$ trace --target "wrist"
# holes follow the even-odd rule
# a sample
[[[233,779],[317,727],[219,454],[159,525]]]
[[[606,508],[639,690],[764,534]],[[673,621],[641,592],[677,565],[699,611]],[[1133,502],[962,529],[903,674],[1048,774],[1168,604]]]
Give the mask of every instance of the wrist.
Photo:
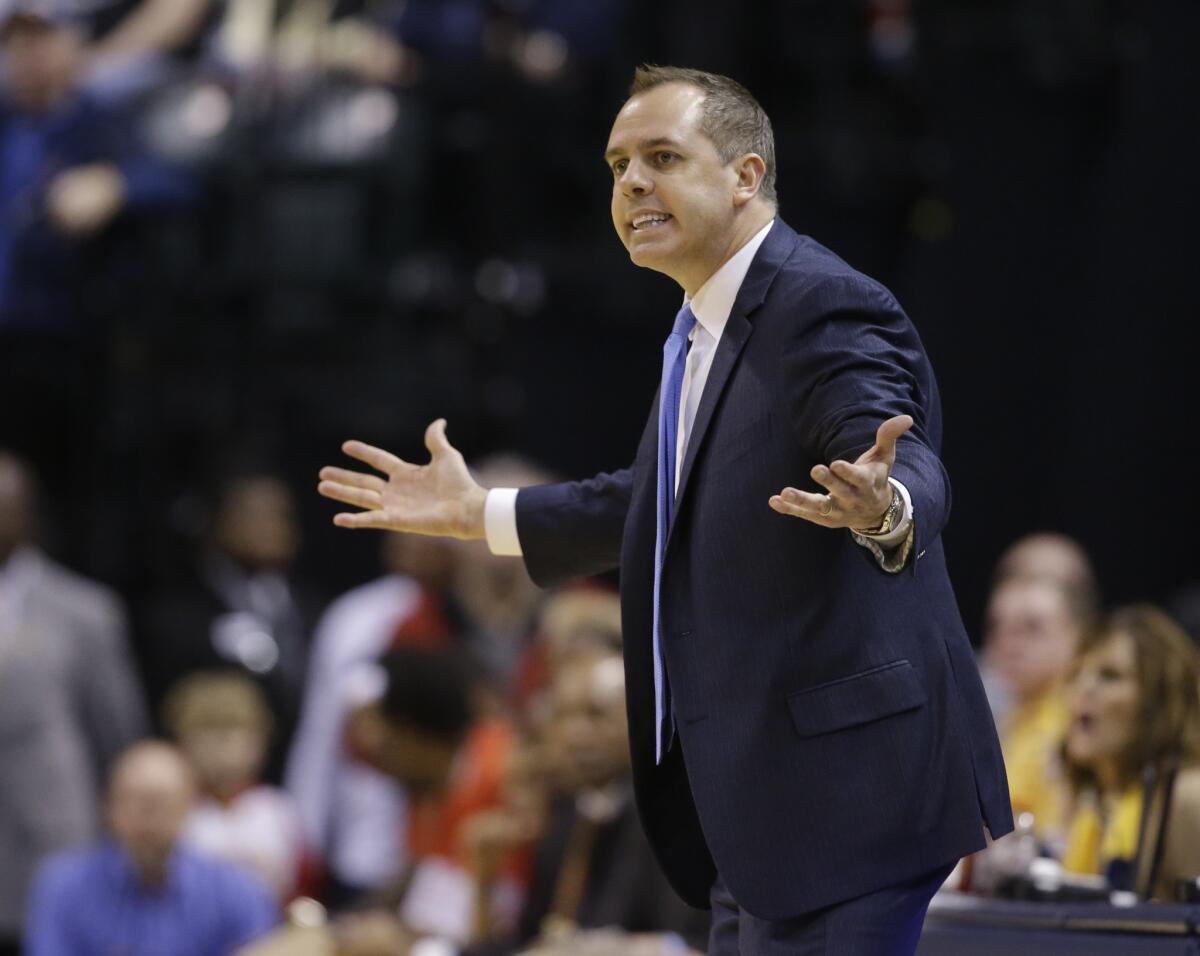
[[[463,503],[462,524],[458,537],[464,540],[476,540],[486,538],[485,511],[488,491],[480,486],[476,486],[467,492]]]

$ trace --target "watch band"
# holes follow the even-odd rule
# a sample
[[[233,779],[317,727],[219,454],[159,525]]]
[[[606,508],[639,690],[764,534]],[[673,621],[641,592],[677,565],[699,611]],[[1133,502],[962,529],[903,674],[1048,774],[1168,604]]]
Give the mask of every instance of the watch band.
[[[854,529],[855,533],[870,537],[875,537],[885,535],[891,532],[895,526],[903,505],[903,499],[893,484],[891,487],[892,495],[891,501],[878,527],[870,530]]]

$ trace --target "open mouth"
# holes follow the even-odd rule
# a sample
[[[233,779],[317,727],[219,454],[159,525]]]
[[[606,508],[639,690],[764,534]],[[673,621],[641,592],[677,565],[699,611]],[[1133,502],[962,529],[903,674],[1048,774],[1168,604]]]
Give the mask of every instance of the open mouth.
[[[661,227],[672,218],[670,214],[664,213],[647,213],[636,216],[631,222],[631,227],[633,231],[642,233],[649,232]]]

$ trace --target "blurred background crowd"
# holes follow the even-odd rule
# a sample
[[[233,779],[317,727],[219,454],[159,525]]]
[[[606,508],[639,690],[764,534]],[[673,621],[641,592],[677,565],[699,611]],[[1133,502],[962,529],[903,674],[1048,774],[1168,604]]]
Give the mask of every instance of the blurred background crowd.
[[[946,462],[957,496],[947,555],[997,712],[1020,829],[951,878],[973,892],[1023,892],[1038,884],[1172,898],[1179,879],[1200,875],[1199,571],[1190,529],[1189,400],[1200,135],[1188,107],[1200,85],[1200,10],[1188,2],[883,0],[633,4],[630,0],[0,0],[0,953],[88,954],[81,924],[138,952],[134,937],[181,956],[225,953],[271,930],[293,899],[322,901],[288,909],[298,927],[330,919],[342,955],[553,950],[580,928],[646,935],[590,938],[596,953],[704,949],[705,918],[677,903],[651,861],[630,805],[615,579],[548,594],[483,546],[335,532],[315,474],[353,436],[420,461],[424,425],[441,415],[487,486],[518,486],[620,466],[630,458],[658,377],[660,339],[679,294],[665,279],[634,269],[610,231],[602,147],[635,63],[650,60],[728,72],[754,91],[776,124],[782,215],[897,292],[923,335],[946,401]]]

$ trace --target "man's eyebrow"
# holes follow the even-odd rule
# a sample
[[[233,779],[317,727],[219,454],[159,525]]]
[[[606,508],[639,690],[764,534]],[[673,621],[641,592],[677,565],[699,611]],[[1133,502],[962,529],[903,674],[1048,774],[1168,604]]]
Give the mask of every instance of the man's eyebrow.
[[[639,142],[637,149],[643,151],[664,146],[671,147],[677,149],[681,148],[679,143],[667,137],[659,137]],[[605,161],[609,163],[617,157],[625,154],[625,150],[620,147],[613,147],[604,154]]]

